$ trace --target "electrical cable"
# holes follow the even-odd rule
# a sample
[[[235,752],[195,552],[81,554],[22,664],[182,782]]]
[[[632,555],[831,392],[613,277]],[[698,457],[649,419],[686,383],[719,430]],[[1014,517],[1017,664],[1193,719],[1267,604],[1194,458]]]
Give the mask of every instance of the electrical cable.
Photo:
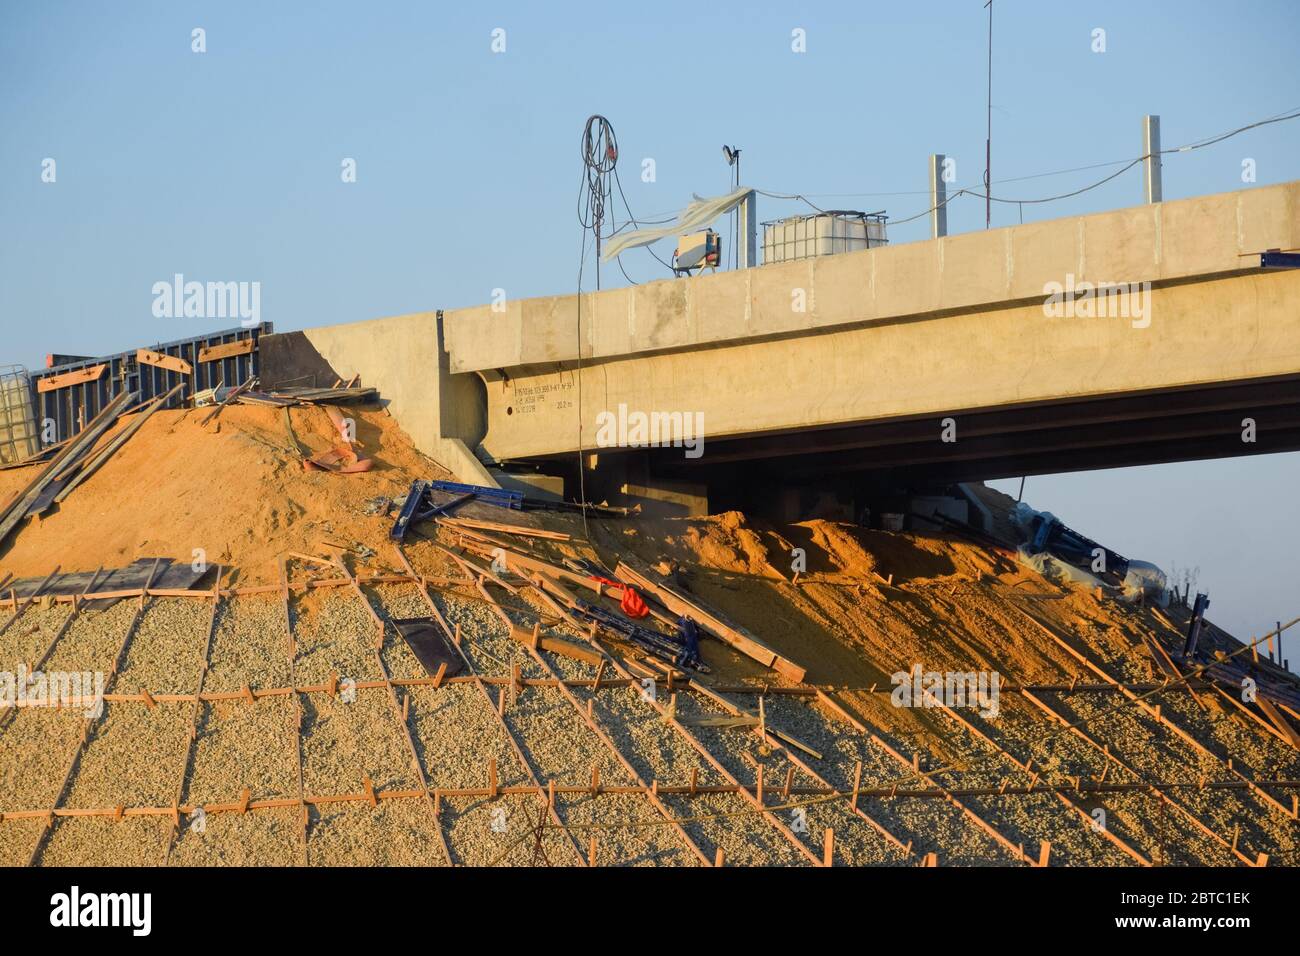
[[[990,196],[976,188],[963,187],[948,195],[945,200],[917,214],[900,219],[889,219],[889,225],[901,225],[924,217],[941,208],[962,195],[968,195],[998,203],[1021,205],[1045,203],[1073,197],[1104,185],[1151,157],[1151,153],[1131,159],[1095,164],[1001,180],[997,184],[1021,181],[1123,164],[1120,169],[1093,183],[1075,190],[1047,197],[1024,199]],[[1180,146],[1159,150],[1158,156],[1189,152],[1216,144],[1244,132],[1271,124],[1300,118],[1300,109],[1294,109]],[[802,201],[818,212],[826,212],[809,200],[805,194],[795,194],[756,190],[761,194],[772,198]],[[898,193],[816,194],[811,195],[838,197],[904,195],[916,193],[896,192]]]
[[[1292,108],[1259,121],[1254,122],[1222,134],[1216,134],[1199,140],[1195,140],[1184,146],[1162,151],[1162,153],[1189,151],[1195,149],[1214,144],[1237,134],[1262,126],[1295,118],[1300,115],[1300,108]]]
[[[802,201],[821,214],[827,212],[813,203],[802,194],[784,194],[767,191],[759,189],[754,189],[757,193],[771,198],[795,200]]]
[[[581,511],[583,523],[584,537],[590,541],[590,534],[587,524],[587,503],[585,494],[584,455],[582,427],[583,404],[582,399],[582,337],[581,333],[582,281],[585,264],[587,232],[583,229],[577,284],[576,312],[577,342],[576,363],[577,395],[577,441],[579,489],[579,501],[582,506]]]
[[[621,197],[630,222],[639,227],[643,224],[661,224],[674,221],[675,217],[661,220],[638,220],[631,211],[616,168],[613,171],[614,182]],[[671,265],[658,256],[648,244],[644,248],[671,273],[673,272]]]
[[[578,194],[578,219],[583,231],[580,255],[576,317],[577,436],[579,491],[584,535],[589,538],[585,484],[583,429],[582,341],[582,291],[588,232],[594,236],[596,287],[600,289],[600,250],[607,206],[613,214],[611,180],[616,169],[618,157],[617,139],[611,123],[603,116],[594,113],[586,122],[580,144],[580,154],[583,164],[583,173]]]
[[[929,195],[929,190],[914,190],[871,192],[836,192],[793,194],[787,194],[757,189],[760,194],[782,199],[798,199],[807,202],[809,198],[867,198],[924,195]],[[1128,164],[1128,158],[1114,161],[1103,162],[1003,179],[994,181],[995,185],[1045,178],[1077,172]],[[953,190],[969,188],[953,186]]]

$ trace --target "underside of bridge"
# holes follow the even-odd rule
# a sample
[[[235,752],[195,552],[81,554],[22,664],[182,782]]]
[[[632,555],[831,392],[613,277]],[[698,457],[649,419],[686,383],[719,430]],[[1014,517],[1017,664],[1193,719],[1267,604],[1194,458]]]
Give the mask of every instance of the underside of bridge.
[[[773,490],[804,491],[804,502],[816,502],[821,492],[861,503],[896,494],[938,492],[954,483],[1226,457],[1300,451],[1300,375],[1296,375],[1111,397],[950,412],[946,414],[708,440],[700,457],[688,457],[683,448],[601,449],[588,457],[587,488],[618,504],[651,497],[684,509],[770,511],[774,505],[789,514],[791,507]],[[577,455],[568,454],[507,463],[514,469],[564,476],[567,490],[577,494]]]

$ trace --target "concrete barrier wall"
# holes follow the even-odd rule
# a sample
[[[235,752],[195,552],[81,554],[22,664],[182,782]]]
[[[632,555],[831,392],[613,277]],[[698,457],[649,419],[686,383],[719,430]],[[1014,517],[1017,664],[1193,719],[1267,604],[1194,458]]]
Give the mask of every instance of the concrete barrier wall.
[[[437,312],[425,312],[305,330],[267,339],[265,380],[270,384],[305,374],[323,375],[329,372],[346,381],[359,374],[363,384],[377,387],[390,412],[418,448],[465,481],[492,486],[496,483],[471,452],[483,438],[486,425],[483,383],[475,376],[450,374]],[[318,378],[317,384],[333,384]]]
[[[1046,283],[1074,280],[1107,283],[1179,280],[1234,272],[1257,264],[1248,254],[1300,247],[1300,181],[1278,185],[824,257],[585,294],[526,299],[507,302],[503,313],[486,306],[444,312],[445,330],[452,372],[515,368],[577,359],[579,305],[585,359],[602,359],[719,344],[766,336],[783,336],[847,325],[1042,299]],[[804,311],[793,308],[802,294]]]

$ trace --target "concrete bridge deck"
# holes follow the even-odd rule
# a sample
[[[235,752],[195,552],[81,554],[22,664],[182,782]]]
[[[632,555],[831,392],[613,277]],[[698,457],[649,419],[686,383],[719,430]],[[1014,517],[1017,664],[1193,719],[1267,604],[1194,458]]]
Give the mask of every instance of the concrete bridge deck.
[[[692,460],[680,448],[658,449],[649,458],[652,473],[711,483],[766,473],[801,480],[831,473],[885,472],[896,476],[954,480],[1300,449],[1300,271],[1259,269],[1260,252],[1300,248],[1300,181],[833,256],[586,294],[508,301],[500,312],[486,306],[309,330],[302,336],[328,365],[345,377],[357,372],[391,399],[393,413],[431,453],[502,461],[567,462],[576,457],[581,422],[583,447],[592,450],[601,411],[703,413],[704,454]],[[1113,314],[1087,315],[1087,301],[1063,292],[1061,318],[1044,314],[1050,291],[1134,283],[1132,291],[1091,303]],[[1242,442],[1242,418],[1256,420],[1256,442]],[[609,461],[620,449],[596,449]]]

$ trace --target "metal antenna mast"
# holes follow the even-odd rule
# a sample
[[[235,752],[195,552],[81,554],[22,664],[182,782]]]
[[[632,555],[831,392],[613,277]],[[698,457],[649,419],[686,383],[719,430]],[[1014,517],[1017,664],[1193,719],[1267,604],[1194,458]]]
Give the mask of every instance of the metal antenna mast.
[[[986,6],[989,12],[988,23],[988,71],[987,104],[986,165],[984,173],[984,180],[986,204],[986,229],[991,228],[991,81],[992,59],[993,5],[993,0],[987,0]]]

